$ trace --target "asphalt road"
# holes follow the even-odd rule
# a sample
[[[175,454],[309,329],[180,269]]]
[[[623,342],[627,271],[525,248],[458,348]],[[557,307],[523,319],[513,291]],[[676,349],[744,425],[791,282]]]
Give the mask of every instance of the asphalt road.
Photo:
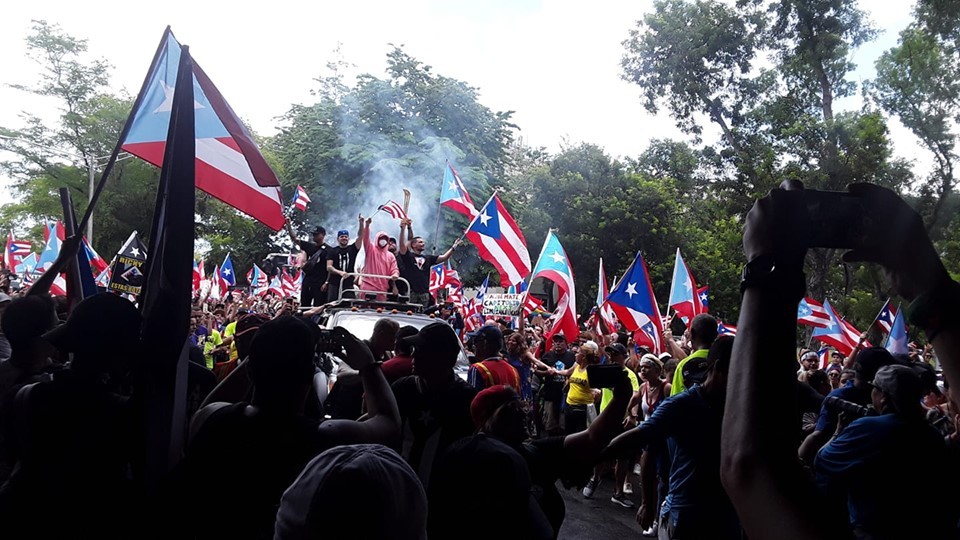
[[[564,490],[561,485],[560,491],[566,503],[566,517],[560,530],[559,539],[579,540],[586,539],[642,539],[640,526],[635,522],[636,507],[628,509],[609,501],[613,493],[614,480],[608,476],[603,480],[591,499],[585,499],[579,490]],[[639,493],[631,496],[636,504]]]

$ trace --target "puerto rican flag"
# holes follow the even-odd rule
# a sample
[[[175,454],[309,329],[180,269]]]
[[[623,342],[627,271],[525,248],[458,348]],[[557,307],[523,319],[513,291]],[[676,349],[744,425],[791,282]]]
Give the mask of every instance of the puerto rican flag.
[[[13,271],[25,256],[31,255],[32,249],[32,244],[28,241],[15,240],[11,231],[8,236],[5,253],[4,261],[8,269]]]
[[[269,286],[265,292],[272,293],[282,298],[286,296],[282,281],[278,272],[269,282]]]
[[[522,309],[523,315],[526,317],[534,313],[546,313],[542,301],[537,298],[528,292],[527,292],[524,298]]]
[[[725,324],[719,321],[718,328],[718,336],[729,336],[733,337],[736,336],[737,330],[736,326]]]
[[[646,347],[656,354],[663,352],[661,340],[663,332],[662,319],[642,255],[638,252],[634,260],[617,285],[607,298],[621,324],[627,330],[634,333],[634,340],[637,345]]]
[[[383,211],[390,215],[395,219],[402,220],[408,219],[408,217],[401,205],[392,200],[388,200],[387,202],[382,205],[380,205],[378,209]]]
[[[471,332],[476,331],[483,323],[483,300],[488,289],[489,275],[487,275],[484,281],[481,285],[476,296],[469,301],[463,308],[463,315],[466,332]]]
[[[451,165],[447,164],[444,174],[440,197],[440,205],[446,207],[471,219],[475,218],[478,213],[473,203],[458,174]]]
[[[462,286],[458,273],[454,270],[449,262],[437,264],[430,267],[429,293],[436,298],[437,294],[440,289],[455,290]]]
[[[566,253],[559,240],[551,229],[547,235],[537,263],[531,275],[530,283],[539,278],[545,278],[554,283],[558,289],[558,306],[555,312],[555,322],[552,328],[545,334],[544,338],[548,343],[554,334],[561,333],[569,343],[579,338],[579,326],[577,320],[576,297],[573,271]]]
[[[296,276],[291,276],[285,269],[281,269],[281,281],[285,297],[299,296],[302,282],[302,274],[300,270],[297,271]]]
[[[675,265],[669,298],[669,306],[673,308],[684,322],[689,325],[694,316],[703,311],[698,292],[699,290],[693,275],[683,260],[679,247],[676,252]]]
[[[875,324],[878,324],[886,333],[890,334],[898,312],[894,307],[890,305],[890,299],[888,299],[882,307],[875,320]]]
[[[885,346],[886,349],[892,354],[908,354],[909,350],[907,330],[902,311],[898,311],[891,326]]]
[[[821,328],[827,327],[830,323],[830,315],[825,308],[824,305],[809,297],[802,298],[798,306],[798,324],[806,325]]]
[[[112,275],[109,267],[108,267],[99,273],[95,280],[96,285],[101,288],[108,289],[109,285]]]
[[[202,270],[201,270],[198,262],[195,259],[193,263],[192,284],[192,292],[196,295],[200,289],[202,278]]]
[[[268,284],[268,277],[264,271],[255,264],[253,266],[246,276],[249,284],[250,284],[250,291],[252,296],[258,296],[266,292]]]
[[[709,313],[709,286],[705,286],[698,289],[697,293],[701,307],[701,313]]]
[[[82,238],[82,243],[92,271],[94,275],[98,275],[104,271],[109,265],[94,249],[87,241],[85,238]]]
[[[252,136],[201,68],[194,62],[193,84],[196,139],[196,187],[261,222],[274,231],[279,231],[285,223],[279,182],[260,152]],[[167,28],[131,115],[132,121],[122,147],[126,151],[158,167],[162,164],[169,125],[181,49],[171,30]]]
[[[225,258],[219,269],[219,274],[221,278],[228,286],[236,286],[236,277],[232,261],[229,252],[225,257]]]
[[[446,288],[447,294],[446,301],[453,303],[456,309],[462,307],[463,299],[463,292],[462,285],[454,286],[451,285]]]
[[[600,258],[599,265],[598,294],[596,300],[596,304],[598,311],[598,318],[605,325],[608,332],[613,332],[617,329],[616,317],[612,309],[606,302],[609,291],[606,281],[604,268],[602,258]]]
[[[38,260],[38,255],[35,253],[31,253],[24,257],[14,268],[15,273],[19,275],[27,275],[36,271]]]
[[[517,224],[507,211],[495,193],[484,206],[467,229],[465,236],[477,247],[480,257],[494,265],[500,274],[501,287],[506,288],[521,281],[531,273],[531,262],[524,237]]]
[[[312,202],[311,200],[302,186],[298,185],[296,189],[295,195],[293,201],[293,207],[301,211],[306,211],[308,203]]]
[[[215,266],[211,276],[211,283],[210,290],[208,294],[209,297],[215,299],[223,299],[227,293],[229,285],[224,280],[221,274],[219,266]]]
[[[812,337],[827,345],[832,346],[847,357],[856,347],[859,340],[859,331],[852,337],[851,332],[845,323],[836,313],[828,301],[824,301],[823,308],[827,313],[829,318],[826,326],[815,328]]]

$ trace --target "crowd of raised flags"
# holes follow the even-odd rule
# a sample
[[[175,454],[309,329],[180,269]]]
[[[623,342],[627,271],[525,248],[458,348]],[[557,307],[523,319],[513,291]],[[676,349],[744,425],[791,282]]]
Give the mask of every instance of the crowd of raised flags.
[[[558,293],[549,334],[561,333],[569,340],[579,337],[580,328],[572,264],[557,235],[549,230],[536,264],[532,263],[523,232],[495,191],[478,211],[457,171],[449,163],[444,166],[439,205],[465,217],[470,222],[461,236],[474,243],[481,258],[496,267],[501,287],[522,293],[522,314],[545,313],[542,303],[525,289],[536,279],[547,279],[556,285]],[[279,181],[258,150],[253,138],[202,69],[192,62],[195,186],[277,231],[286,223]],[[664,351],[663,334],[676,317],[687,324],[698,314],[709,312],[709,288],[699,286],[678,247],[665,317],[659,309],[644,259],[639,251],[618,282],[608,285],[601,259],[597,298],[585,326],[601,333],[620,329],[633,334],[635,343],[658,353]],[[173,101],[182,49],[169,28],[165,32],[117,147],[158,166],[162,166],[172,124]],[[807,298],[798,307],[798,324],[814,326],[813,337],[847,355],[861,343],[861,332],[835,312],[830,303]],[[43,247],[39,254],[32,252],[32,243],[9,234],[4,257],[6,265],[28,284],[53,264],[65,235],[62,223],[47,224]],[[454,302],[463,315],[467,331],[481,323],[488,275],[475,298],[466,300],[460,278],[448,262],[431,268],[430,294]],[[283,268],[270,277],[255,264],[246,275],[251,296],[275,295],[283,297],[297,296],[302,285],[302,272]],[[230,254],[207,277],[203,261],[193,263],[193,295],[219,299],[238,284]],[[875,321],[888,335],[888,347],[898,351],[907,337],[901,315],[887,302]],[[92,274],[90,281],[107,288],[114,278],[112,267],[85,241],[83,253]],[[288,209],[305,211],[311,200],[306,190],[298,184]],[[390,199],[378,208],[398,220],[408,219],[404,207]],[[52,289],[53,294],[66,294],[65,276],[59,276]],[[721,322],[718,331],[734,336],[737,327]]]

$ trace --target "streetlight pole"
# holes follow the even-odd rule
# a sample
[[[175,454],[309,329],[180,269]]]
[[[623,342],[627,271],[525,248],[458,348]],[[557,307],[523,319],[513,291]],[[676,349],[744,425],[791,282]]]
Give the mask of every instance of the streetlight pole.
[[[87,160],[88,168],[88,204],[92,203],[93,196],[95,188],[95,179],[96,173],[95,169],[96,165],[96,157],[92,154],[90,154]],[[88,243],[91,245],[93,244],[93,215],[91,214],[87,224],[86,238]]]

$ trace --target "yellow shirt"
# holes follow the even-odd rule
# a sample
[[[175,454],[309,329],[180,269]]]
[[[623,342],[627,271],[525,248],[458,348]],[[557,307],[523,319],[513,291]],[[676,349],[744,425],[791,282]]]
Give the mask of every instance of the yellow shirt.
[[[594,403],[594,399],[587,375],[586,368],[579,364],[575,364],[574,370],[569,379],[569,389],[566,400],[567,405],[585,405]]]
[[[223,335],[224,338],[230,337],[235,335],[236,331],[237,322],[235,321],[226,325]],[[229,360],[234,360],[238,359],[238,353],[236,347],[236,341],[235,339],[231,341],[229,349]]]
[[[601,390],[602,394],[600,408],[601,413],[609,404],[613,398],[613,390],[609,388],[604,388]],[[637,376],[631,369],[624,367],[624,371],[627,373],[632,389],[634,393],[639,390],[640,386]]]

